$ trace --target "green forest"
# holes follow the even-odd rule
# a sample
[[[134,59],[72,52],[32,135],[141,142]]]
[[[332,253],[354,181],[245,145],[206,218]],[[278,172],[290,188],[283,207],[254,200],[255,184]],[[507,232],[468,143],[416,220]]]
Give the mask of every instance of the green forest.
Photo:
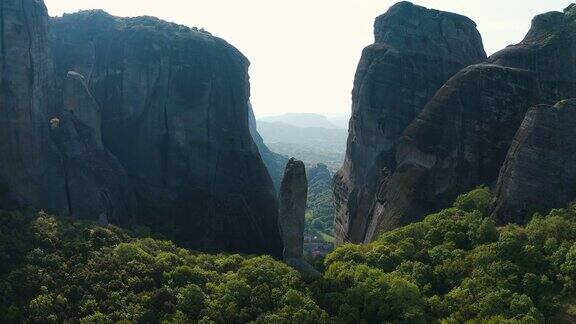
[[[2,323],[77,323],[190,323],[419,323],[432,322],[455,323],[529,323],[570,321],[576,317],[576,203],[544,215],[535,214],[527,226],[509,225],[499,228],[485,213],[491,197],[488,189],[480,188],[458,198],[453,207],[429,216],[422,222],[412,224],[384,234],[375,242],[365,245],[344,244],[327,256],[321,266],[322,276],[316,279],[305,278],[283,263],[266,256],[203,254],[178,247],[170,241],[135,237],[129,232],[113,226],[101,227],[95,224],[57,217],[42,212],[6,211],[0,213],[0,319]]]
[[[334,219],[334,200],[331,187],[332,181],[332,176],[326,168],[325,173],[321,173],[315,176],[311,174],[308,185],[307,208],[305,219],[305,235],[313,237],[317,237],[319,241],[327,242],[331,243],[334,239],[334,231],[333,227]]]

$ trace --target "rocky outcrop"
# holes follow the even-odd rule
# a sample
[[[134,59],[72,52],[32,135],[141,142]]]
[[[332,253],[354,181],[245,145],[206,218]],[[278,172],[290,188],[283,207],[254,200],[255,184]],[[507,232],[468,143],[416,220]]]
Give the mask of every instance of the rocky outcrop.
[[[189,247],[206,251],[225,251],[281,255],[282,247],[277,222],[278,207],[272,182],[250,135],[248,122],[249,102],[248,60],[228,43],[205,32],[166,22],[151,17],[121,18],[109,15],[102,11],[86,11],[53,19],[51,23],[51,37],[56,71],[59,76],[69,71],[77,71],[86,77],[87,83],[101,109],[103,143],[124,167],[136,194],[139,222]]]
[[[503,166],[501,170],[495,192],[493,216],[499,223],[504,224],[512,222],[521,224],[529,221],[530,213],[538,211],[546,212],[553,208],[560,208],[564,206],[576,197],[576,99],[562,101],[554,106],[542,105],[531,108],[526,115],[513,141]]]
[[[306,277],[311,278],[316,278],[320,277],[320,273],[303,258],[305,221],[305,216],[308,192],[308,184],[305,166],[303,162],[292,158],[287,163],[279,194],[280,199],[279,226],[284,245],[284,261],[289,265],[300,272]]]
[[[346,158],[343,167],[335,176],[334,189],[336,212],[335,230],[338,244],[344,241],[360,242],[364,240],[367,229],[371,222],[370,214],[374,207],[379,186],[397,167],[396,154],[398,140],[405,129],[415,118],[429,100],[445,82],[462,68],[486,59],[481,39],[474,22],[465,17],[451,13],[427,9],[404,1],[392,6],[387,13],[377,18],[375,24],[375,43],[364,49],[356,74],[352,96],[353,103]]]
[[[69,215],[77,219],[98,220],[102,223],[110,223],[128,225],[132,223],[136,206],[135,197],[124,169],[117,159],[104,147],[101,137],[101,126],[100,109],[86,86],[83,76],[74,72],[69,72],[64,82],[63,95],[63,110],[59,117],[51,120],[51,134],[63,157],[63,164]]]
[[[379,233],[413,221],[419,220],[427,214],[447,206],[460,194],[480,185],[494,185],[509,148],[528,108],[537,104],[551,104],[563,98],[576,96],[576,74],[573,65],[576,54],[574,5],[562,13],[551,13],[536,17],[529,33],[520,44],[509,47],[491,57],[484,63],[466,68],[448,81],[435,95],[402,135],[396,157],[397,169],[380,184],[377,204],[370,213],[371,222],[364,238],[365,242],[374,239]]]
[[[277,192],[279,192],[284,172],[284,167],[288,162],[289,158],[286,156],[272,152],[265,144],[263,139],[259,133],[258,134],[257,123],[251,106],[250,104],[249,117],[249,123],[250,133],[256,145],[264,163],[271,177]]]
[[[43,1],[27,0],[0,1],[0,183],[10,200],[20,205],[42,206],[50,210],[61,210],[66,208],[65,190],[61,167],[61,161],[56,147],[51,143],[49,133],[49,117],[53,95],[51,87],[52,69],[47,42],[48,16]]]
[[[507,48],[491,56],[486,62],[502,66],[532,71],[536,76],[539,82],[540,100],[537,104],[548,103],[552,105],[562,99],[571,98],[576,90],[576,66],[572,63],[576,62],[576,4],[572,4],[562,12],[550,12],[536,16],[532,21],[532,26],[523,40],[518,44]]]
[[[308,186],[305,167],[303,162],[291,158],[287,163],[279,195],[280,200],[279,223],[284,245],[284,259],[303,258],[304,228]]]
[[[78,121],[83,123],[91,132],[90,136],[91,146],[99,148],[103,148],[101,128],[102,128],[101,115],[100,107],[90,92],[86,83],[84,76],[74,71],[69,71],[66,75],[63,86],[62,95],[62,105],[61,107],[63,112],[70,112]]]

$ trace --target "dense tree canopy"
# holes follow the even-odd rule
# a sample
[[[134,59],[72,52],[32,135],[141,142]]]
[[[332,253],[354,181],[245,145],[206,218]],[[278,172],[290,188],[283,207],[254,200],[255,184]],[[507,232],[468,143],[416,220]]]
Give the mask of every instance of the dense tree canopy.
[[[334,223],[334,204],[331,186],[332,182],[331,173],[326,176],[320,176],[309,178],[309,183],[307,203],[306,222],[305,230],[307,235],[313,237],[317,237],[319,241],[328,242],[332,242],[334,238],[333,221]]]
[[[85,323],[132,322],[154,323],[158,322],[177,323],[199,322],[204,323],[243,323],[253,321],[259,323],[314,323],[327,321],[327,315],[312,300],[297,272],[282,263],[265,256],[215,255],[194,253],[177,247],[170,242],[150,239],[131,239],[123,230],[110,226],[106,228],[58,219],[42,212],[35,218],[18,212],[3,212],[0,219],[0,290],[4,292],[0,297],[0,313],[5,315],[0,320],[9,323],[25,321],[35,323],[78,321]]]
[[[526,323],[573,321],[576,317],[576,203],[543,216],[536,214],[527,226],[510,225],[498,228],[486,213],[491,198],[488,189],[480,188],[458,198],[453,207],[429,216],[424,220],[384,234],[376,242],[365,245],[343,244],[324,259],[325,271],[320,279],[305,282],[295,270],[267,256],[215,255],[198,253],[180,248],[168,241],[146,238],[134,239],[125,231],[113,226],[104,227],[55,217],[42,212],[0,212],[0,322],[57,323],[66,321],[88,323],[136,322],[145,323],[322,323],[326,322],[345,323],[394,323],[457,322]]]
[[[383,235],[374,243],[366,245],[342,245],[325,259],[326,269],[323,280],[317,284],[317,297],[324,308],[344,322],[357,323],[362,319],[368,322],[428,322],[444,318],[449,324],[468,321],[481,322],[541,322],[556,316],[576,316],[576,306],[569,303],[576,293],[576,204],[562,210],[555,210],[545,217],[537,214],[525,228],[513,224],[499,229],[485,213],[490,201],[490,192],[484,188],[480,188],[458,198],[454,207],[429,216],[422,222],[412,224]]]

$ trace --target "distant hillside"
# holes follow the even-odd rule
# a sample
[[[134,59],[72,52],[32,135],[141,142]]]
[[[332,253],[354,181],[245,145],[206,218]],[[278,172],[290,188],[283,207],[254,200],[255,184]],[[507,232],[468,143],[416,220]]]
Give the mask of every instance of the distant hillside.
[[[278,122],[297,127],[310,127],[327,128],[331,129],[336,128],[342,128],[340,122],[337,118],[335,124],[327,117],[323,115],[310,113],[287,113],[282,115],[265,117],[259,119],[259,121],[266,122],[272,122],[270,123]]]
[[[251,103],[249,106],[249,127],[250,133],[258,149],[264,163],[272,179],[276,191],[279,191],[286,164],[289,158],[280,154],[278,154],[270,150],[266,145],[262,137],[258,132],[257,127],[257,123],[253,111]]]
[[[260,119],[257,123],[258,132],[263,138],[266,145],[272,151],[283,155],[292,156],[302,160],[308,165],[322,163],[327,165],[329,169],[334,170],[341,168],[346,150],[347,130],[336,128],[306,127],[298,127],[281,122],[267,122]]]
[[[337,128],[348,129],[349,125],[350,116],[346,116],[342,115],[343,116],[331,116],[327,117],[330,122],[331,123],[337,127]]]
[[[334,202],[331,188],[333,175],[324,164],[318,164],[307,168],[308,190],[308,195],[306,216],[305,239],[305,252],[312,255],[316,254],[315,251],[323,254],[332,249],[332,244],[320,245],[316,243],[332,243],[334,232],[333,224],[334,218]]]

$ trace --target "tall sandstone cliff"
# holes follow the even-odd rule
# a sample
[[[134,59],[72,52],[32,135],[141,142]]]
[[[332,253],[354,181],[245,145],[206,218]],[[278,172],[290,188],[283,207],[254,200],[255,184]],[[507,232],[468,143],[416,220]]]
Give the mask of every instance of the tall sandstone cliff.
[[[5,0],[0,2],[0,185],[12,201],[17,204],[28,203],[48,209],[62,210],[66,208],[65,187],[62,174],[61,159],[54,144],[50,141],[48,116],[52,107],[53,93],[51,88],[52,72],[47,36],[48,24],[47,10],[42,1],[26,0]]]
[[[408,125],[413,121],[429,100],[446,81],[464,67],[486,60],[481,38],[474,22],[463,16],[451,13],[427,9],[404,1],[390,7],[388,12],[376,19],[374,29],[375,43],[364,49],[356,74],[352,96],[353,103],[346,158],[342,168],[335,177],[334,189],[336,208],[335,231],[338,243],[345,241],[362,242],[372,221],[371,214],[376,204],[379,187],[397,167],[396,155],[398,140]]]
[[[372,240],[381,232],[421,219],[427,214],[448,206],[457,195],[480,185],[494,186],[514,137],[529,107],[539,104],[553,104],[559,100],[576,96],[576,6],[571,6],[563,12],[554,12],[537,16],[533,21],[530,31],[522,42],[495,54],[484,63],[465,68],[447,82],[428,103],[420,114],[404,132],[400,140],[396,157],[397,169],[380,184],[376,207],[368,214],[371,221],[363,238],[364,242]]]
[[[499,176],[498,182],[495,190],[492,215],[499,223],[504,224],[511,222],[522,224],[528,222],[527,216],[532,212],[546,212],[551,209],[563,207],[576,197],[576,99],[562,101],[553,106],[547,105],[539,105],[530,109],[526,115],[513,141]]]
[[[136,194],[140,222],[156,230],[171,234],[175,239],[189,246],[209,251],[230,251],[281,254],[282,246],[277,225],[277,202],[272,182],[250,135],[248,122],[249,102],[248,60],[228,43],[205,32],[166,22],[150,17],[118,18],[101,11],[87,11],[51,20],[51,35],[56,73],[61,76],[72,69],[86,76],[88,85],[102,110],[102,141],[124,166]]]
[[[62,94],[62,110],[57,117],[51,120],[51,135],[63,158],[64,179],[68,204],[68,214],[75,218],[93,220],[97,217],[101,221],[105,223],[111,222],[120,225],[131,225],[134,221],[136,204],[134,194],[126,173],[120,162],[103,145],[101,133],[101,118],[100,109],[87,87],[83,76],[75,72],[67,72]]]
[[[204,250],[271,254],[280,257],[283,250],[277,223],[278,206],[272,182],[250,135],[248,121],[249,103],[248,60],[228,43],[205,32],[165,22],[152,17],[120,18],[111,16],[101,11],[88,11],[49,20],[43,1],[34,0],[5,0],[0,3],[0,125],[0,189],[7,188],[10,200],[20,205],[46,209],[79,218],[124,224],[145,225],[192,248]]]

